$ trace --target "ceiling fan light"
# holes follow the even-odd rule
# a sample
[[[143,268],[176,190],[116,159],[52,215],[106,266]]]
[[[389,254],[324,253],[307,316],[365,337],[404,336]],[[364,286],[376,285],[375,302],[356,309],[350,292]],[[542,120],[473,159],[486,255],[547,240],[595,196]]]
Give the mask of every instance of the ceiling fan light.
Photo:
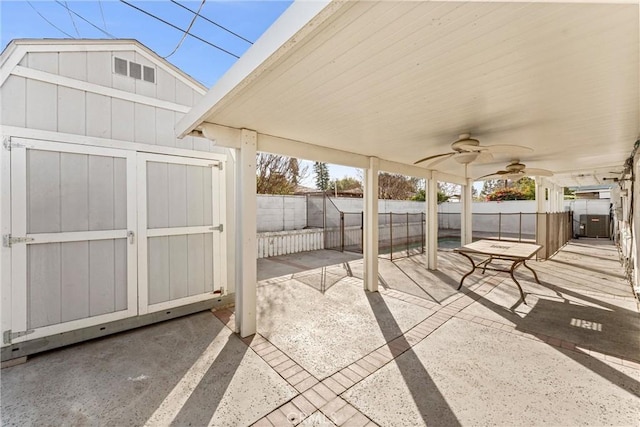
[[[455,161],[461,164],[468,164],[476,160],[480,154],[479,152],[463,152],[458,154],[457,154],[453,157]]]

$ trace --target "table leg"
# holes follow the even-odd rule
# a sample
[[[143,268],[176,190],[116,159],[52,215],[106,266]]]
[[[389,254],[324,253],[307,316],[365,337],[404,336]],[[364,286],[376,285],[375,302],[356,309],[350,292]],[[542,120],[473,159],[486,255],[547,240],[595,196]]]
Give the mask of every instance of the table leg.
[[[458,290],[460,290],[466,277],[467,277],[475,271],[476,267],[476,265],[472,258],[466,254],[461,252],[457,252],[461,255],[465,257],[471,262],[472,268],[471,270],[462,277],[459,285],[457,289]]]
[[[522,260],[516,260],[518,261],[514,261],[510,270],[510,274],[512,279],[516,284],[520,292],[521,297],[524,304],[527,305],[525,298],[525,295],[521,286],[515,277],[514,272],[520,263],[524,263],[524,261]]]
[[[487,261],[483,263],[483,267],[482,274],[486,274],[485,273],[488,265],[493,259],[492,255]]]
[[[540,284],[540,282],[536,273],[531,267],[526,264],[526,261],[522,261],[523,265],[532,272],[537,283]]]

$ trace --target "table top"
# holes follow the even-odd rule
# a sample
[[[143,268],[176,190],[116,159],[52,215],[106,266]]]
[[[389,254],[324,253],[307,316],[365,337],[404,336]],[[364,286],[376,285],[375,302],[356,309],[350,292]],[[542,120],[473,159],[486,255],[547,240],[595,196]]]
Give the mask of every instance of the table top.
[[[535,255],[543,246],[531,243],[514,242],[508,241],[484,240],[478,240],[478,241],[468,244],[453,250],[456,252],[462,252],[472,254],[474,253],[515,259],[529,259]]]

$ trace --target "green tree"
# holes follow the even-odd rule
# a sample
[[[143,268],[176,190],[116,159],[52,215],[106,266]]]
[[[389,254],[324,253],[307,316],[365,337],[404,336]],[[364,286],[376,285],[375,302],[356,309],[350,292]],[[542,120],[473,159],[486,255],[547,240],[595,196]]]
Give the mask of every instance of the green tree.
[[[535,179],[528,177],[523,177],[516,182],[515,188],[521,191],[526,200],[535,200]]]
[[[330,181],[330,177],[327,164],[323,162],[314,162],[313,169],[315,174],[315,178],[316,188],[324,191],[328,189]]]
[[[419,189],[416,194],[412,197],[411,198],[412,201],[426,201],[426,193],[424,189]],[[440,204],[449,200],[450,196],[449,196],[442,191],[438,191],[437,194],[437,203]]]
[[[501,180],[497,180],[493,179],[495,180],[486,180],[484,181],[482,189],[480,193],[480,197],[486,199],[488,198],[488,195],[493,193],[494,191],[503,186],[503,181]]]
[[[359,189],[363,188],[361,181],[356,178],[352,177],[345,177],[335,181],[330,182],[329,189],[334,190],[337,188],[338,191],[345,191]]]

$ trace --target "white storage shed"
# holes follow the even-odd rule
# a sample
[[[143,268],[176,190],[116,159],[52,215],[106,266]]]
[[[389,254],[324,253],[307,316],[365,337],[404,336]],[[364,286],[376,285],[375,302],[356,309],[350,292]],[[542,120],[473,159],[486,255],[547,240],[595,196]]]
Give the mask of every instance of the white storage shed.
[[[0,58],[1,148],[1,201],[0,220],[3,238],[0,267],[1,287],[2,361],[227,303],[234,287],[234,241],[226,243],[228,197],[233,197],[233,158],[227,149],[216,147],[207,139],[197,137],[175,138],[174,124],[200,99],[207,89],[135,40],[15,40],[9,44]]]

